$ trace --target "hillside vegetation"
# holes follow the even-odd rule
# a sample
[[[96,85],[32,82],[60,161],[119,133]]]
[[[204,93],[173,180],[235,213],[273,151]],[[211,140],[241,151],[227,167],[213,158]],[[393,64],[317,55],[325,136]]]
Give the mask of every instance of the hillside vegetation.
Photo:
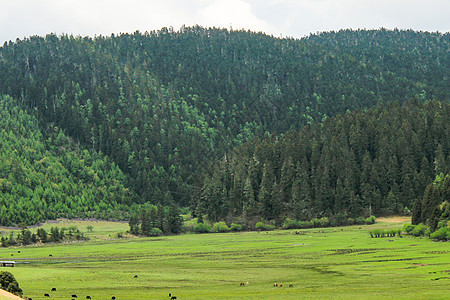
[[[52,179],[47,171],[38,174],[44,178],[38,183],[27,184],[20,176],[13,179],[30,190],[25,194],[3,189],[1,198],[12,197],[17,200],[5,202],[19,207],[1,214],[16,214],[27,202],[42,203],[43,207],[0,222],[12,223],[22,220],[32,223],[48,217],[86,215],[86,211],[118,211],[121,204],[150,202],[155,205],[189,207],[199,213],[206,212],[214,219],[231,215],[243,215],[244,205],[235,203],[240,190],[229,191],[230,183],[216,193],[227,193],[228,202],[212,214],[211,181],[203,182],[211,173],[208,169],[214,160],[235,156],[229,152],[235,147],[251,148],[269,133],[275,139],[290,141],[289,136],[315,137],[318,147],[308,143],[291,162],[295,165],[308,161],[301,169],[309,172],[305,178],[313,195],[302,207],[296,207],[290,212],[306,210],[308,215],[334,214],[349,211],[345,201],[366,203],[357,206],[357,213],[398,211],[411,203],[405,197],[407,189],[413,190],[415,198],[434,177],[434,158],[443,156],[446,161],[449,151],[446,132],[440,132],[446,119],[445,113],[435,123],[431,114],[439,112],[439,105],[448,114],[447,103],[450,95],[449,72],[449,34],[410,31],[366,30],[330,32],[299,39],[280,39],[258,33],[183,26],[178,32],[165,28],[159,31],[96,38],[48,35],[5,43],[0,49],[0,93],[15,99],[14,104],[34,118],[32,131],[41,136],[36,142],[38,156],[28,161],[18,154],[15,166],[30,165],[30,171],[50,152],[48,163],[59,160],[67,175]],[[333,133],[354,139],[360,138],[359,133],[349,133],[356,127],[366,139],[377,138],[370,145],[365,141],[334,141],[335,145],[327,144],[325,152],[338,147],[355,173],[341,176],[341,165],[331,164],[328,172],[306,153],[319,155],[325,143],[314,131],[323,130],[315,125],[303,130],[303,126],[324,122],[324,128],[348,118],[378,126],[364,111],[373,106],[379,107],[372,114],[390,114],[389,110],[408,110],[388,105],[392,102],[404,103],[413,100],[415,115],[426,114],[416,126],[409,115],[403,133],[383,137],[384,131],[367,130],[356,123]],[[260,193],[261,185],[280,183],[280,171],[287,160],[275,158],[268,164],[269,155],[261,160],[259,179],[252,182],[255,197],[269,197],[272,191]],[[369,163],[369,169],[387,162],[392,165],[382,167],[403,172],[388,183],[381,183],[374,179],[359,179],[364,159]],[[280,219],[292,206],[282,204],[269,213],[266,208],[251,209],[252,213],[268,219]],[[397,144],[396,137],[419,139],[411,155],[403,152],[403,144]],[[65,181],[74,191],[66,192],[51,186]],[[414,171],[424,177],[407,188],[403,180],[417,178]],[[292,192],[283,188],[281,204],[286,202]],[[349,110],[358,110],[354,115],[330,119]],[[268,175],[273,170],[273,178],[262,181],[264,164]],[[20,139],[19,132],[4,130],[15,139]],[[427,100],[441,101],[426,105],[422,113],[420,106]],[[4,183],[11,174],[8,168],[1,176]],[[1,156],[9,157],[9,148],[3,147]],[[326,178],[319,189],[319,172]],[[404,123],[399,122],[384,126],[396,126],[401,129]],[[42,193],[63,193],[52,198]],[[325,184],[332,188],[324,196]],[[335,194],[349,199],[332,199]],[[386,200],[391,194],[399,200]],[[76,168],[93,170],[80,173]],[[103,168],[105,180],[97,169]],[[367,205],[368,193],[374,194]],[[412,161],[404,168],[403,160]],[[323,159],[328,162],[336,154]],[[333,188],[345,190],[337,193]]]

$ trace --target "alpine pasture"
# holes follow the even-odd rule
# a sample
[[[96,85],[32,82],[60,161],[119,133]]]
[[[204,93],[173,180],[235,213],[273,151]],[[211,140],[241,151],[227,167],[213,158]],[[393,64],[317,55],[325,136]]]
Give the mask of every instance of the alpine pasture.
[[[24,297],[35,299],[70,299],[71,295],[77,295],[77,299],[113,299],[170,299],[169,293],[179,299],[379,299],[387,298],[396,299],[444,299],[450,294],[450,248],[448,242],[434,242],[425,238],[402,237],[370,238],[368,231],[374,228],[401,228],[406,220],[394,219],[380,219],[375,225],[297,230],[278,230],[267,232],[251,232],[204,234],[190,234],[152,238],[117,237],[117,233],[128,229],[125,223],[73,221],[63,221],[57,226],[78,226],[81,230],[90,224],[95,228],[86,234],[91,237],[91,241],[37,246],[1,248],[0,253],[2,259],[15,259],[16,267],[6,269],[14,274],[24,292]]]

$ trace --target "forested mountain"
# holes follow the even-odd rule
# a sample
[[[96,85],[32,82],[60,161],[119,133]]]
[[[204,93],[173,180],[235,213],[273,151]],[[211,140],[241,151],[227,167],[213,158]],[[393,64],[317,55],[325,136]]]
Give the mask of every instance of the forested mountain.
[[[448,101],[450,93],[449,74],[449,34],[393,30],[352,31],[348,30],[312,35],[303,39],[281,39],[258,33],[196,27],[184,27],[177,31],[165,28],[160,31],[94,38],[50,35],[5,43],[0,49],[0,94],[8,94],[37,119],[43,136],[48,137],[53,128],[58,128],[90,153],[107,157],[124,172],[131,192],[130,202],[197,207],[207,166],[213,160],[223,158],[231,149],[266,133],[283,134],[288,130],[302,130],[304,125],[317,123],[348,110],[366,109],[375,105],[383,106],[393,101],[401,103],[414,99],[419,102],[431,99]]]
[[[19,108],[17,102],[8,96],[0,98],[0,225],[14,225],[22,222],[33,224],[58,217],[80,217],[121,218],[119,212],[133,201],[133,193],[126,188],[127,180],[121,170],[112,162],[102,155],[84,150],[75,145],[57,128],[50,128],[45,137],[37,126],[38,120]]]
[[[322,124],[304,127],[301,132],[289,132],[282,137],[275,135],[257,139],[240,147],[217,162],[211,175],[205,177],[202,195],[198,203],[199,213],[206,213],[213,220],[240,218],[248,219],[259,218],[281,222],[287,217],[305,220],[326,216],[343,219],[373,214],[380,215],[403,213],[405,208],[412,209],[414,200],[422,197],[426,186],[433,181],[436,175],[445,174],[450,171],[450,104],[433,101],[424,103],[387,104],[383,107],[372,108],[363,113],[357,111],[328,119]],[[430,204],[423,204],[422,220],[431,217],[426,212],[442,202],[449,195],[445,195],[430,201],[426,195],[423,203],[428,200]],[[450,182],[447,177],[445,191]]]

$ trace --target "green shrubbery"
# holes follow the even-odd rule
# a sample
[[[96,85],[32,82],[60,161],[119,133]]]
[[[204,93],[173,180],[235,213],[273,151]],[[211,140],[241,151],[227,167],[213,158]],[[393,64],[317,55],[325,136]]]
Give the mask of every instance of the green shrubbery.
[[[386,230],[382,229],[374,229],[369,231],[369,233],[372,238],[389,237],[394,237],[396,236],[401,237],[402,229],[398,228],[400,229],[390,229]]]
[[[255,229],[259,231],[270,231],[275,229],[275,226],[270,224],[264,224],[264,223],[260,221],[255,224]]]
[[[226,223],[222,221],[214,224],[212,229],[214,233],[215,232],[222,233],[231,231],[230,230],[230,229],[226,224]]]
[[[430,234],[430,238],[437,240],[442,241],[450,240],[450,228],[448,227],[442,227]]]
[[[196,233],[210,233],[212,231],[212,227],[210,225],[203,223],[198,223],[194,226],[193,231]]]

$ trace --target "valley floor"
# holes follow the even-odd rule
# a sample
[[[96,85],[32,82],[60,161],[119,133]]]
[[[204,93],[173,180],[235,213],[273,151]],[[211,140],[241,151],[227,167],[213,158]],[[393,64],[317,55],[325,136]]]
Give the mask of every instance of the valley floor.
[[[117,232],[125,230],[123,223],[93,222],[92,241],[63,244],[0,249],[0,258],[16,260],[16,267],[4,269],[13,273],[24,291],[24,296],[36,299],[49,299],[43,295],[48,292],[52,299],[67,299],[76,294],[80,300],[89,296],[93,299],[156,299],[169,299],[169,293],[179,299],[401,299],[445,299],[450,292],[450,243],[434,242],[428,239],[405,236],[401,238],[370,238],[368,231],[374,228],[400,228],[407,220],[396,218],[385,218],[370,226],[354,226],[335,228],[319,228],[304,230],[279,230],[268,232],[254,232],[169,236],[154,238],[114,238]]]

